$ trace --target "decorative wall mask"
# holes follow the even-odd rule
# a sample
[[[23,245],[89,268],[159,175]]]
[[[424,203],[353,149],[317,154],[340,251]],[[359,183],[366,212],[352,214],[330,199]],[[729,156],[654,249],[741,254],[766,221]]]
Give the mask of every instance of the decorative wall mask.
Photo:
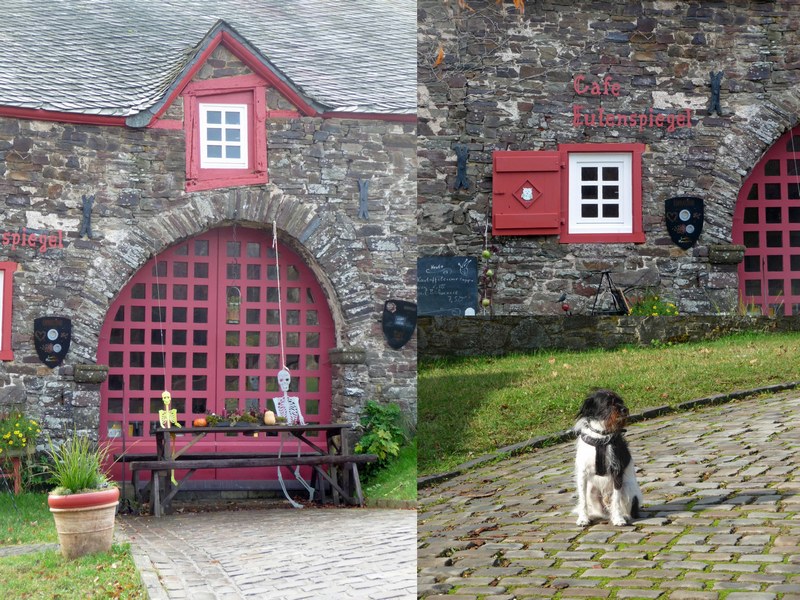
[[[62,363],[69,349],[71,338],[71,320],[64,317],[47,316],[34,319],[34,346],[41,361],[49,368],[54,368]]]
[[[410,340],[416,327],[417,319],[417,305],[411,302],[400,300],[387,300],[385,303],[382,318],[382,328],[385,336],[390,347],[396,350],[400,349]]]
[[[698,197],[680,196],[665,200],[665,223],[670,236],[674,243],[684,250],[689,248],[695,244],[702,231],[704,215],[704,200]]]

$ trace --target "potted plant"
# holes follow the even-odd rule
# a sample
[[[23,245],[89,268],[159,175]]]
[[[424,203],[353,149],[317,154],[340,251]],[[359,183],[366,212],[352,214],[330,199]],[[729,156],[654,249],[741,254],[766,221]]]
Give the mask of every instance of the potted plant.
[[[62,553],[66,558],[71,559],[95,552],[107,552],[111,549],[116,509],[119,498],[119,489],[109,479],[103,466],[108,454],[108,446],[97,446],[84,436],[74,435],[58,446],[49,441],[49,452],[51,463],[46,469],[56,487],[48,495],[48,504],[54,517]]]

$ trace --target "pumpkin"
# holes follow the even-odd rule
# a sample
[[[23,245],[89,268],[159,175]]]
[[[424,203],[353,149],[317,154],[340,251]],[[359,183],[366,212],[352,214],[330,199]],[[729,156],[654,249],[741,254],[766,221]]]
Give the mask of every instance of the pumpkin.
[[[275,425],[276,423],[276,419],[275,414],[273,411],[267,410],[264,415],[264,421],[265,425]]]
[[[196,418],[198,419],[194,419],[193,424],[194,427],[206,427],[207,425],[207,420],[204,418]]]

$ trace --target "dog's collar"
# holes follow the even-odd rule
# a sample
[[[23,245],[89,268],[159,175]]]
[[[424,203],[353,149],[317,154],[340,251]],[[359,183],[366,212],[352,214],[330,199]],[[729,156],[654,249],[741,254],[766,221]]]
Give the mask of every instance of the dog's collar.
[[[595,447],[599,447],[608,445],[616,435],[622,435],[626,430],[621,430],[617,432],[598,431],[588,424],[577,433],[581,440],[590,445]],[[589,431],[595,436],[588,435],[585,430]]]

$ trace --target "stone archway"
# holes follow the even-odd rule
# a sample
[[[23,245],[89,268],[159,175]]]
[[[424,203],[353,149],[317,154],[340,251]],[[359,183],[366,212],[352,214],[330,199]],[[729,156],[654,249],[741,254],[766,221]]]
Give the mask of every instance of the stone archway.
[[[327,299],[317,279],[303,259],[284,244],[278,243],[279,276],[270,232],[242,227],[220,227],[187,239],[159,252],[131,278],[109,309],[99,338],[98,361],[109,366],[108,378],[101,387],[99,439],[109,441],[115,454],[134,447],[136,453],[154,451],[154,438],[149,434],[162,408],[161,393],[167,389],[183,426],[210,412],[275,410],[270,400],[279,394],[276,376],[284,361],[293,373],[292,393],[298,397],[307,422],[329,422],[331,418],[331,367],[327,352],[336,345],[333,322]],[[217,434],[198,444],[208,450],[227,451],[240,449],[241,438]],[[220,477],[235,479],[268,478],[267,472],[223,470]],[[276,438],[245,442],[247,451],[275,451]],[[212,470],[199,478],[215,478]]]

